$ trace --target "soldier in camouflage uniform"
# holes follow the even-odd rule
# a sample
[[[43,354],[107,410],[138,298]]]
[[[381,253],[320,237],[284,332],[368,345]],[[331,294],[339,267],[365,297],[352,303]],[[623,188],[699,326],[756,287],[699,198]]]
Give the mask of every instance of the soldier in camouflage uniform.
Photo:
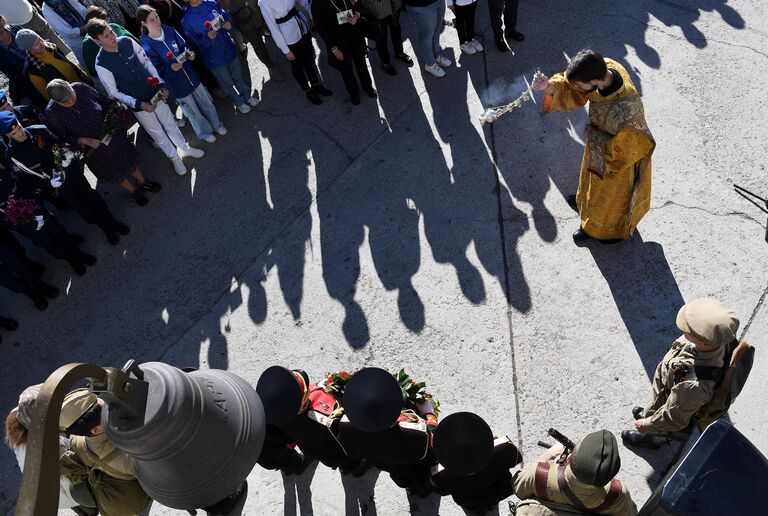
[[[635,430],[624,430],[621,435],[625,445],[657,448],[663,443],[658,434],[681,431],[699,418],[701,410],[711,401],[724,373],[725,348],[736,339],[739,321],[734,311],[714,299],[699,298],[683,306],[678,313],[676,322],[683,335],[676,340],[655,370],[652,385],[652,400],[646,408],[634,407],[632,411],[635,420]]]

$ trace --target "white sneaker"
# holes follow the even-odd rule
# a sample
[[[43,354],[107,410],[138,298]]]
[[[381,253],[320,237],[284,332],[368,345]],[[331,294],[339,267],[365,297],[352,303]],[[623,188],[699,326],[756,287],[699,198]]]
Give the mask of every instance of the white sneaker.
[[[477,51],[472,43],[473,42],[466,42],[460,45],[460,49],[465,53],[469,55],[472,55],[477,53]]]
[[[217,140],[216,136],[215,136],[212,134],[208,135],[206,135],[201,137],[202,140],[208,143],[215,143]]]
[[[243,114],[246,114],[250,112],[251,111],[251,107],[248,104],[244,103],[238,106],[237,107],[238,111]]]
[[[217,134],[223,136],[227,134],[227,130],[223,125],[215,129]]]
[[[472,39],[469,43],[474,47],[477,52],[481,52],[485,51],[483,46],[477,39]]]
[[[446,72],[436,63],[435,63],[431,65],[425,65],[424,69],[428,72],[434,76],[439,78],[445,76]]]
[[[187,146],[187,148],[179,148],[178,151],[179,156],[183,158],[188,157],[196,158],[200,158],[204,156],[205,152],[203,150]]]
[[[180,176],[183,176],[187,174],[187,170],[181,158],[177,157],[174,157],[170,159],[172,161],[175,173]]]
[[[441,55],[440,55],[436,57],[436,63],[442,67],[448,67],[452,65],[452,61],[448,58],[445,57]]]
[[[255,97],[250,97],[247,102],[251,107],[255,107],[260,103],[260,99]]]
[[[186,120],[185,120],[182,118],[176,120],[177,126],[177,127],[182,128],[186,126]]]

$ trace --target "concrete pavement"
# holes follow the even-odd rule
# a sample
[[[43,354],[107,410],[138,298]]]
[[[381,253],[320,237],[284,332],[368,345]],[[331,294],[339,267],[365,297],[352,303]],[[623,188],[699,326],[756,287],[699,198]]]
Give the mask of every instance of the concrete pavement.
[[[236,116],[219,100],[230,133],[212,146],[187,178],[177,178],[159,153],[142,143],[144,172],[164,184],[146,208],[139,208],[117,188],[98,187],[133,231],[115,249],[68,214],[64,221],[80,228],[100,262],[83,277],[71,276],[65,265],[44,256],[49,279],[68,292],[41,314],[24,298],[0,291],[0,307],[21,321],[19,331],[3,334],[0,355],[4,388],[0,406],[9,411],[19,392],[63,363],[81,361],[120,366],[128,358],[233,370],[255,384],[262,370],[276,362],[306,369],[313,379],[331,370],[376,366],[406,370],[439,397],[445,414],[471,409],[521,445],[526,462],[538,455],[536,443],[552,425],[574,439],[601,427],[617,433],[631,425],[630,406],[647,401],[653,368],[677,334],[673,319],[681,303],[699,296],[717,296],[741,314],[744,337],[758,347],[754,372],[729,418],[766,454],[768,438],[762,393],[768,383],[761,344],[768,329],[765,214],[732,192],[732,182],[767,196],[764,120],[768,112],[758,90],[768,65],[765,5],[754,0],[696,2],[692,0],[574,3],[548,0],[521,7],[519,28],[528,38],[504,55],[494,50],[484,1],[476,17],[488,43],[486,56],[460,56],[455,31],[447,27],[441,41],[458,62],[440,81],[415,67],[391,78],[380,71],[375,54],[370,59],[380,99],[351,106],[337,72],[322,67],[334,95],[319,108],[309,105],[293,82],[260,84],[265,70],[252,61],[252,77],[264,100],[253,114]],[[649,124],[656,139],[652,209],[632,241],[614,249],[576,249],[569,236],[579,225],[563,197],[575,190],[585,111],[541,116],[532,102],[485,128],[476,121],[484,107],[480,99],[492,84],[516,84],[539,66],[546,74],[564,69],[567,56],[589,44],[628,67],[642,92]],[[351,481],[320,465],[296,479],[254,468],[245,514],[465,514],[449,499],[411,500],[384,475],[373,472]],[[622,477],[641,506],[673,459],[675,447],[649,453],[622,449]],[[2,449],[0,512],[12,510],[20,477],[11,453]],[[413,40],[414,26],[404,15],[404,34]],[[181,514],[158,506],[152,514]]]

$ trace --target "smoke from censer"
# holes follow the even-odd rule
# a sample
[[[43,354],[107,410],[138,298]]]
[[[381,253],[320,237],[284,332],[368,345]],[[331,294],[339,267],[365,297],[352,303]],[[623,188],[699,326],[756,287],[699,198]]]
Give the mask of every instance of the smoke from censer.
[[[522,75],[511,82],[501,79],[497,79],[492,82],[489,87],[483,90],[480,94],[481,101],[484,107],[493,107],[505,104],[514,100],[524,91],[526,91],[527,87],[525,80],[527,77],[529,83],[532,81],[533,72],[524,76]]]

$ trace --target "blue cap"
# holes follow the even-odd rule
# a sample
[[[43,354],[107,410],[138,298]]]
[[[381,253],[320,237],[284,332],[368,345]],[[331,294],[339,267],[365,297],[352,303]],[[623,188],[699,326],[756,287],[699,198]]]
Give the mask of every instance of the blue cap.
[[[4,111],[0,113],[0,134],[5,135],[9,134],[12,130],[17,124],[17,119],[16,115],[12,112]]]

